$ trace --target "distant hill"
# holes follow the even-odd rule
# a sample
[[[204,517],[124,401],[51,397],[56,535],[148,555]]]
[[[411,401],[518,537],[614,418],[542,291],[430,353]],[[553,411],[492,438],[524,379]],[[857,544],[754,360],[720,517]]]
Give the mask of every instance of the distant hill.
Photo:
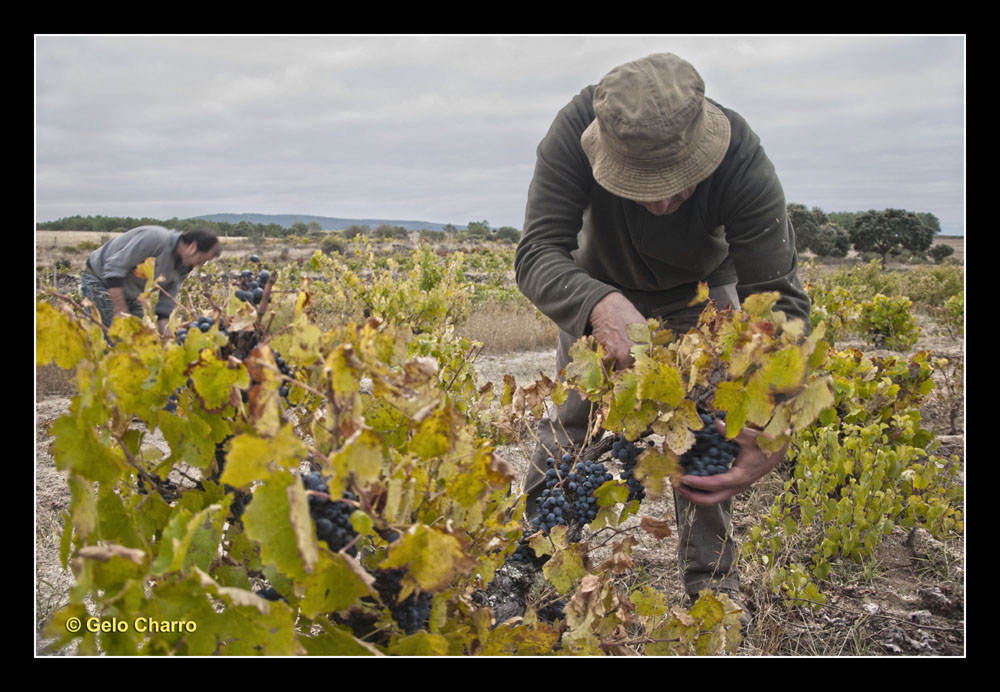
[[[244,221],[254,224],[277,224],[284,228],[290,227],[294,224],[300,222],[307,224],[314,222],[318,223],[323,230],[341,230],[353,225],[368,225],[372,230],[383,224],[393,226],[401,226],[408,230],[427,230],[438,231],[443,230],[447,224],[408,220],[366,219],[349,219],[319,216],[288,214],[269,214],[247,213],[240,214],[228,213],[221,213],[194,217],[194,219],[235,224]],[[465,230],[466,226],[453,225],[457,230]]]

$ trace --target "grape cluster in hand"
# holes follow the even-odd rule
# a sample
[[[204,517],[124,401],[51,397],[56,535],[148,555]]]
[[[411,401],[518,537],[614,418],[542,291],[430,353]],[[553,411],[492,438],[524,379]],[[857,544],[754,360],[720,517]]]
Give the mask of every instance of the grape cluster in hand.
[[[694,432],[696,440],[696,444],[681,457],[681,463],[687,475],[704,476],[716,475],[728,471],[731,464],[739,452],[739,445],[732,440],[727,441],[716,429],[713,414],[701,413],[700,417],[705,425],[703,429]],[[725,413],[717,415],[721,419],[725,419]]]
[[[354,540],[357,534],[350,523],[350,517],[354,510],[354,506],[348,502],[336,501],[311,494],[308,497],[310,514],[316,526],[318,539],[326,542],[331,550],[339,551]],[[302,476],[306,490],[327,494],[329,490],[328,484],[317,471]],[[356,496],[349,492],[344,492],[342,499],[356,501]],[[357,555],[357,549],[353,545],[345,551],[352,556]]]
[[[400,583],[405,570],[392,569],[376,571],[374,585],[382,602],[389,608],[392,618],[408,634],[412,634],[423,627],[430,615],[432,596],[429,592],[415,591],[399,602],[398,597],[402,587]]]

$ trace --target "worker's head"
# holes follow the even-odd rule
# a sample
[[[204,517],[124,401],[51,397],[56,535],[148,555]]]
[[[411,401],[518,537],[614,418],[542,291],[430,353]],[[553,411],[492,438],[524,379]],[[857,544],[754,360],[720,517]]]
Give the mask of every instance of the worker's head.
[[[598,183],[613,194],[638,202],[656,215],[671,213],[694,192],[695,187],[716,169],[726,154],[730,138],[730,122],[719,108],[705,100],[703,79],[689,63],[673,54],[655,54],[614,68],[597,85],[594,95],[595,119],[583,133],[581,141]]]
[[[175,252],[179,260],[187,267],[194,267],[199,266],[221,254],[221,245],[216,235],[209,230],[197,229],[184,232],[180,238]]]

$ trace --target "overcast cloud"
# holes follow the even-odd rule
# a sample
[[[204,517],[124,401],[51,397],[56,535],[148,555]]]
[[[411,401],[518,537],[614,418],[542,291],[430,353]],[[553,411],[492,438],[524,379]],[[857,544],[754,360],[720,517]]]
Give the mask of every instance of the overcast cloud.
[[[706,80],[706,95],[743,115],[758,134],[783,183],[787,201],[834,211],[900,208],[937,215],[945,233],[964,234],[965,44],[964,36],[377,36],[267,37],[245,36],[36,36],[36,219],[43,222],[77,214],[169,218],[228,212],[288,213],[465,224],[474,219],[520,228],[537,145],[560,107],[617,65],[654,52],[673,52],[689,60]]]

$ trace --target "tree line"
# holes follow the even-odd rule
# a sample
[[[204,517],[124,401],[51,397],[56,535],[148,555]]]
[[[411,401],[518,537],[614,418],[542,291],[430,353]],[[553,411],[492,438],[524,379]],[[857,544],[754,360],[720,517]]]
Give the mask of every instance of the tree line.
[[[870,210],[863,212],[825,212],[816,206],[810,210],[801,204],[787,204],[789,218],[795,231],[795,244],[798,252],[810,251],[821,257],[843,258],[852,248],[860,254],[872,254],[879,257],[883,267],[888,259],[930,258],[939,263],[952,254],[955,249],[946,245],[933,245],[934,237],[941,232],[940,223],[935,214],[912,212],[901,209]]]
[[[105,233],[119,233],[143,225],[159,225],[185,232],[197,228],[210,230],[221,237],[279,238],[293,236],[324,236],[334,232],[345,239],[352,239],[358,235],[380,238],[395,238],[406,239],[411,231],[400,225],[382,224],[373,229],[367,224],[355,224],[336,231],[326,231],[316,222],[297,222],[287,227],[274,223],[267,224],[242,221],[235,223],[194,219],[183,219],[173,218],[165,220],[149,218],[74,215],[53,221],[36,223],[36,230],[87,231]],[[517,243],[522,231],[507,225],[494,230],[487,220],[469,222],[464,231],[449,223],[440,231],[425,229],[418,231],[422,239],[433,241],[470,239]]]
[[[852,248],[861,254],[873,254],[879,257],[884,265],[888,259],[923,258],[928,256],[938,263],[954,252],[950,246],[933,244],[934,236],[941,231],[939,220],[934,214],[911,212],[900,209],[869,210],[864,212],[825,212],[817,207],[809,209],[803,204],[791,203],[786,206],[795,232],[796,249],[800,252],[809,251],[821,257],[843,258]],[[236,223],[174,218],[166,220],[146,218],[77,215],[35,225],[38,230],[92,231],[106,233],[123,232],[140,225],[155,224],[183,231],[205,227],[220,236],[275,238],[293,236],[326,236],[332,233],[323,230],[317,222],[297,222],[287,227],[276,224],[254,224],[244,220]],[[483,240],[518,243],[522,231],[507,225],[494,230],[487,220],[469,222],[463,231],[448,223],[442,231],[426,230],[419,231],[421,239],[432,242],[446,240]],[[401,226],[382,224],[373,229],[365,224],[355,224],[335,232],[336,237],[351,239],[359,235],[385,239],[407,239],[410,231]]]

